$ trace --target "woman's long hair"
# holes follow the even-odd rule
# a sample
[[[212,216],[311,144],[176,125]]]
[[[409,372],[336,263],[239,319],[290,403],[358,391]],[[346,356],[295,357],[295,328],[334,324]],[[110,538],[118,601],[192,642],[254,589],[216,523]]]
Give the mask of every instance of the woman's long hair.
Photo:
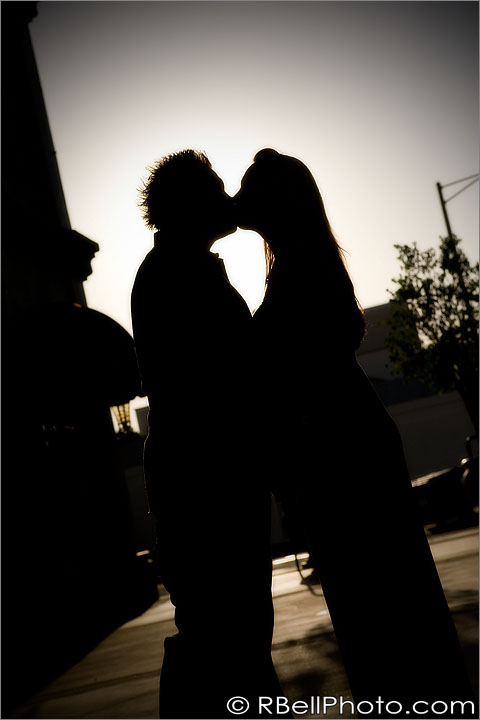
[[[292,225],[296,234],[308,235],[313,241],[309,244],[308,255],[305,260],[310,266],[329,267],[328,284],[333,288],[338,287],[353,301],[345,303],[350,309],[349,325],[354,329],[354,340],[357,348],[365,335],[365,326],[363,310],[355,295],[345,259],[345,252],[338,242],[333,232],[326,213],[323,200],[317,185],[309,169],[298,159],[281,154],[271,149],[265,149],[258,152],[253,159],[255,164],[269,173],[275,184],[275,196],[271,201],[281,208],[283,214],[290,212],[293,218]],[[266,269],[266,285],[267,289],[275,261],[275,256],[268,243],[264,241],[264,249]]]
[[[267,242],[264,239],[263,245],[265,260],[265,287],[267,286],[270,274],[274,264],[275,258],[274,254]]]

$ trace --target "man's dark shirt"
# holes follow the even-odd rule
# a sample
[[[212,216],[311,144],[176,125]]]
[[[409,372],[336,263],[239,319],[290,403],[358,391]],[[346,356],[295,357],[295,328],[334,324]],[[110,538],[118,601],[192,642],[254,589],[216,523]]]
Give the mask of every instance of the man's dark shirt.
[[[132,293],[132,316],[134,337],[143,390],[147,394],[150,407],[149,420],[150,436],[156,433],[164,452],[169,453],[169,446],[184,452],[211,444],[224,448],[226,436],[231,439],[243,425],[248,405],[246,393],[248,389],[247,372],[252,363],[248,350],[251,315],[246,303],[228,281],[222,259],[207,251],[192,252],[190,248],[177,247],[174,241],[167,243],[156,232],[154,249],[148,254],[138,271]]]

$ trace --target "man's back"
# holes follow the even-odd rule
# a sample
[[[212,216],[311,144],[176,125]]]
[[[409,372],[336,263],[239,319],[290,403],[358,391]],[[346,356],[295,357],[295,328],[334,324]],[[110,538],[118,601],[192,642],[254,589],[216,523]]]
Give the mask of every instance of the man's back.
[[[161,427],[170,437],[180,428],[194,430],[195,436],[203,442],[208,434],[215,434],[240,423],[244,410],[239,406],[244,404],[248,357],[247,352],[251,318],[250,311],[241,297],[228,281],[222,261],[215,255],[204,251],[196,253],[165,245],[159,239],[154,249],[147,255],[138,272],[132,293],[132,316],[134,337],[144,392],[148,395],[150,410],[149,422],[151,431]]]

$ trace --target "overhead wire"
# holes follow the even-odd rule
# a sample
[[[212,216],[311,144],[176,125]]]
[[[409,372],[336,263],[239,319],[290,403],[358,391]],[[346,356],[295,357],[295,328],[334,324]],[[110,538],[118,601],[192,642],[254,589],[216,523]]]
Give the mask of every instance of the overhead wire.
[[[479,174],[477,172],[476,174],[447,183],[441,186],[444,188],[455,184],[469,180],[473,178],[478,178]]]
[[[465,186],[448,198],[444,200],[445,203],[459,195],[462,192],[472,185],[476,182],[478,182],[480,176],[477,176],[477,177]]]

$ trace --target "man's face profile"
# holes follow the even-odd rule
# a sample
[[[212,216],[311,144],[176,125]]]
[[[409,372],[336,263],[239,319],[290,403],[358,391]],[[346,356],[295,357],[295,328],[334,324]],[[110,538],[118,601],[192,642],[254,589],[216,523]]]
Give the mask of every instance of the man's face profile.
[[[192,198],[192,208],[194,212],[192,219],[192,227],[196,228],[196,232],[204,236],[213,242],[236,231],[237,227],[234,216],[233,200],[225,191],[223,182],[213,170],[205,167],[195,183],[196,187],[192,187],[193,193]]]

